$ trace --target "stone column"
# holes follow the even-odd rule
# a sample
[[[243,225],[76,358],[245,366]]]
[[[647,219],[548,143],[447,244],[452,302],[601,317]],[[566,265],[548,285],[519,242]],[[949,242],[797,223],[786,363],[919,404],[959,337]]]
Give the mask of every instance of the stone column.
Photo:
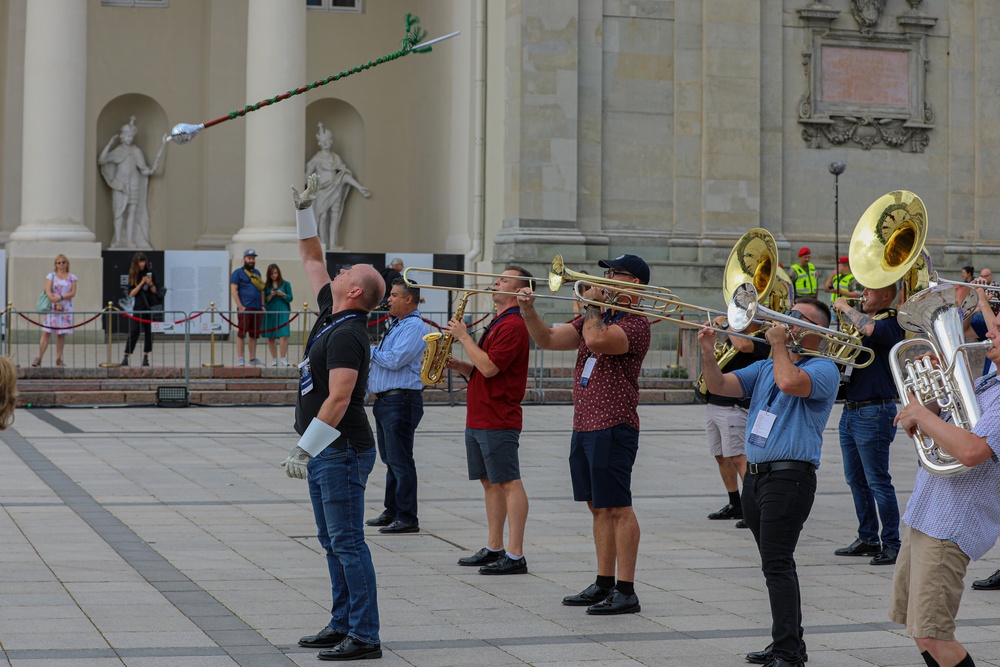
[[[269,242],[297,242],[289,185],[302,186],[305,163],[305,102],[303,96],[296,96],[251,113],[242,122],[246,122],[246,149],[244,226],[233,238],[234,243],[243,247]],[[247,98],[253,103],[299,86],[306,81],[306,4],[298,0],[249,0],[247,39]]]
[[[34,0],[27,3],[25,21],[23,144],[21,167],[21,221],[7,245],[10,275],[20,276],[11,284],[9,299],[21,310],[33,310],[47,273],[53,270],[53,258],[60,253],[68,255],[81,286],[73,307],[79,311],[100,309],[101,277],[100,244],[95,242],[95,235],[84,223],[84,185],[88,159],[86,154],[87,0]]]

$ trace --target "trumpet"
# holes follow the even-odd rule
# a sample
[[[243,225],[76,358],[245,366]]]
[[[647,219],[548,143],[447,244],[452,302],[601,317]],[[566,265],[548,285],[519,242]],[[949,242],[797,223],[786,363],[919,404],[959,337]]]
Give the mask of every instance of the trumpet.
[[[788,328],[797,327],[803,331],[795,337],[789,347],[792,351],[801,356],[826,358],[843,365],[855,368],[865,368],[874,361],[874,350],[862,345],[859,338],[783,314],[759,305],[757,292],[753,284],[748,282],[736,288],[730,301],[727,314],[731,327],[740,333],[749,326],[751,322],[757,321],[769,326],[780,324]],[[834,354],[829,351],[810,350],[802,346],[802,340],[809,335],[816,335],[830,347],[835,348],[839,354]],[[862,363],[857,360],[863,353],[868,357]]]

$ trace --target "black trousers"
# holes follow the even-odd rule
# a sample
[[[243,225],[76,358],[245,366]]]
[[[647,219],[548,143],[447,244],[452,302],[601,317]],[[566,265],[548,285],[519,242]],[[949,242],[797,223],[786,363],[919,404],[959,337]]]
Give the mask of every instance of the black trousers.
[[[742,501],[744,518],[757,543],[769,597],[772,619],[772,638],[775,657],[794,663],[799,660],[803,632],[800,591],[794,558],[794,553],[801,531],[813,505],[816,488],[816,471],[781,470],[760,474],[747,473],[743,484]]]
[[[149,354],[152,350],[152,332],[151,323],[129,319],[130,324],[129,335],[125,350],[125,354],[131,354],[135,348],[141,331],[144,333],[144,353]],[[143,319],[149,319],[150,313],[141,313],[134,316],[139,317]]]

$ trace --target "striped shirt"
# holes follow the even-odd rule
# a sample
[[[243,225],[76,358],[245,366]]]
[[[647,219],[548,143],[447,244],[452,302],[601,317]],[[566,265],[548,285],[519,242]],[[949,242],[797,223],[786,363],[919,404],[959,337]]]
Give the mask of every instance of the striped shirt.
[[[954,541],[971,560],[977,560],[987,553],[1000,537],[1000,428],[1000,383],[995,372],[976,381],[976,395],[983,413],[971,433],[984,439],[994,454],[990,459],[960,474],[947,477],[934,475],[921,468],[917,473],[913,492],[907,504],[903,519],[906,524],[934,538]]]
[[[371,361],[368,379],[368,392],[379,393],[395,389],[424,389],[420,376],[421,359],[427,344],[422,339],[427,332],[427,326],[421,318],[419,309],[402,318],[393,318],[380,344],[371,346]]]

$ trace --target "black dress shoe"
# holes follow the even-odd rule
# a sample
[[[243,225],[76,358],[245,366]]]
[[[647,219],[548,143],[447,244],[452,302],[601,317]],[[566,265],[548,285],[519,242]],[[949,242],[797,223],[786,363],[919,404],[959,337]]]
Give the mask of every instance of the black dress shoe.
[[[735,523],[735,528],[740,529],[748,529],[748,525],[744,519],[741,519]]]
[[[611,594],[613,589],[600,588],[595,582],[578,594],[568,596],[563,598],[562,604],[569,606],[589,606],[604,600]]]
[[[383,512],[378,517],[365,521],[366,526],[387,526],[395,521],[395,517]]]
[[[485,547],[471,556],[463,557],[458,560],[458,564],[464,566],[480,566],[495,562],[506,554],[505,550],[493,551]]]
[[[382,657],[381,644],[372,644],[366,643],[349,636],[333,648],[325,650],[319,652],[317,656],[320,660],[335,661],[342,661],[364,659],[376,659]]]
[[[302,637],[298,642],[299,647],[312,648],[328,648],[335,647],[347,637],[346,633],[337,632],[333,630],[328,626],[315,635]]]
[[[791,662],[780,658],[773,658],[772,661],[766,664],[765,667],[802,667],[804,663],[800,661]]]
[[[839,556],[876,556],[882,551],[880,543],[871,543],[865,542],[860,539],[856,539],[852,544],[847,547],[836,549],[834,553]]]
[[[878,554],[871,559],[870,565],[884,565],[895,564],[897,559],[898,550],[891,547],[884,547]]]
[[[765,665],[774,660],[773,649],[773,643],[767,646],[764,650],[753,652],[746,654],[746,661],[753,664],[758,664]],[[805,644],[803,641],[800,651],[801,663],[808,662],[808,658]]]
[[[397,519],[387,525],[380,528],[378,532],[388,534],[415,533],[420,531],[419,526],[415,524],[408,524]]]
[[[737,507],[731,504],[728,504],[719,510],[708,515],[707,519],[714,520],[742,519],[743,517],[742,507]]]
[[[639,612],[641,609],[637,595],[625,595],[616,589],[613,589],[611,593],[602,601],[589,606],[585,612],[589,615],[613,615]]]
[[[512,559],[505,553],[502,557],[492,563],[483,566],[479,569],[479,573],[485,575],[502,575],[527,574],[528,570],[525,556],[518,559]]]
[[[1000,570],[996,570],[989,578],[974,581],[972,585],[972,589],[977,590],[1000,590]]]

